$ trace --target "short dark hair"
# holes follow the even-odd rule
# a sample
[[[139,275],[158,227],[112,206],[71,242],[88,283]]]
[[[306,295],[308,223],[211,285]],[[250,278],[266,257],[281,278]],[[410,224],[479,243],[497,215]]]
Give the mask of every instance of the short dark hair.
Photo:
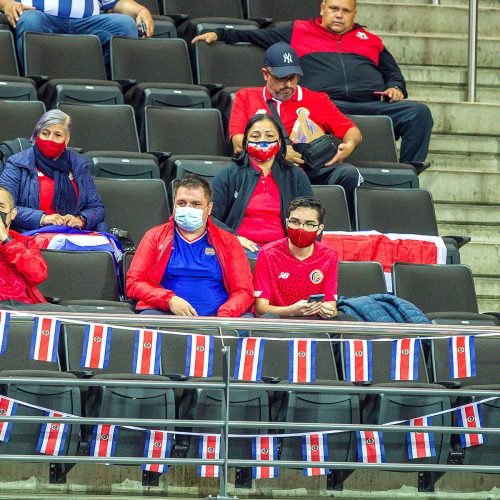
[[[13,195],[10,191],[9,189],[2,185],[0,185],[0,191],[1,191],[5,192],[8,198],[9,202],[11,206],[11,209],[15,207],[15,200]]]
[[[289,217],[291,212],[299,208],[311,208],[317,211],[318,218],[319,224],[322,224],[325,216],[326,210],[323,204],[318,200],[311,197],[298,197],[291,201],[288,207],[287,217]]]
[[[280,149],[276,156],[276,158],[280,166],[284,168],[291,168],[293,165],[285,159],[287,146],[285,138],[281,127],[271,115],[266,113],[258,113],[251,117],[248,121],[245,127],[242,145],[242,152],[233,159],[240,165],[244,165],[249,163],[248,154],[246,150],[248,141],[248,135],[251,128],[255,123],[266,120],[271,122],[277,130],[280,142]]]
[[[183,187],[187,189],[196,189],[201,188],[204,192],[204,194],[209,203],[212,202],[213,195],[213,191],[211,185],[207,180],[202,177],[195,174],[190,174],[185,177],[174,182],[173,190],[173,197],[175,201],[175,199],[179,188]]]

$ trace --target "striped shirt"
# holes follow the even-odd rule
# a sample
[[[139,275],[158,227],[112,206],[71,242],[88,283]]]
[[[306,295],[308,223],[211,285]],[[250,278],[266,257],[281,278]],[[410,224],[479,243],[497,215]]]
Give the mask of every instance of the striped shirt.
[[[119,0],[19,0],[24,5],[32,7],[49,15],[64,18],[69,18],[78,19],[90,17],[99,14],[101,10],[107,10],[113,8]]]

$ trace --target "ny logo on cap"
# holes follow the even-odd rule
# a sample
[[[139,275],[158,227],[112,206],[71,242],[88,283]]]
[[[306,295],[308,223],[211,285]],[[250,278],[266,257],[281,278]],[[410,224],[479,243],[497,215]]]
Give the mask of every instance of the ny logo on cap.
[[[290,53],[284,53],[283,55],[284,63],[291,64],[292,62],[292,54]]]

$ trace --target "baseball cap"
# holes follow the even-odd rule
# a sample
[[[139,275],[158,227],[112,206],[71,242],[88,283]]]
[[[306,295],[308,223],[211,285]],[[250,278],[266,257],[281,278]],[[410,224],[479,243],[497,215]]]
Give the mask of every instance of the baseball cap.
[[[284,42],[280,42],[271,46],[266,50],[264,58],[264,66],[270,67],[274,75],[278,78],[282,78],[294,74],[303,75],[303,72],[300,66],[298,56],[295,50],[288,44]]]

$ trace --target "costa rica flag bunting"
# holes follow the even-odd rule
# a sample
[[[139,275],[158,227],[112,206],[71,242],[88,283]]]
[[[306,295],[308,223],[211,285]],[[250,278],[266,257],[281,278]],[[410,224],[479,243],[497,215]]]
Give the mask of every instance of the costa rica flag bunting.
[[[482,428],[482,417],[479,405],[477,404],[471,404],[455,410],[459,426],[466,428]],[[483,444],[486,442],[486,437],[482,434],[460,434],[461,445],[463,448],[475,446]]]
[[[406,436],[407,438],[407,447],[409,460],[410,459],[424,458],[436,456],[433,433],[421,432],[408,432]],[[420,418],[410,419],[407,423],[411,426],[417,426],[421,427],[426,426],[432,426],[432,417],[418,417]]]
[[[382,433],[374,431],[356,431],[358,443],[358,462],[367,463],[385,463],[385,451]]]
[[[459,378],[472,377],[476,376],[475,336],[451,336],[449,339],[450,372],[450,378]]]
[[[278,444],[277,437],[273,436],[257,436],[252,439],[252,456],[254,460],[273,461],[278,459]],[[256,466],[252,468],[252,479],[269,478],[274,478],[278,477],[278,467]]]
[[[261,380],[262,367],[265,344],[265,338],[246,337],[238,340],[234,378],[238,380],[253,381]]]
[[[17,403],[9,398],[1,395],[0,400],[0,416],[8,416],[15,415],[17,410]],[[4,442],[8,442],[12,426],[12,422],[0,422],[0,441]]]
[[[302,436],[302,452],[304,461],[320,462],[324,462],[328,460],[328,451],[327,434],[306,434]],[[330,470],[323,467],[309,467],[304,469],[304,476],[315,476],[328,474]]]
[[[220,435],[204,435],[199,437],[199,458],[204,459],[219,459],[220,455]],[[198,465],[198,475],[201,477],[220,477],[220,467],[216,465]]]
[[[50,362],[56,362],[57,358],[58,344],[60,332],[60,321],[54,318],[42,317],[34,317],[34,324],[32,333],[32,337],[30,353],[30,358],[34,360]]]
[[[302,383],[315,382],[316,378],[315,368],[316,352],[316,341],[308,339],[295,339],[290,341],[289,348],[289,383]]]
[[[345,357],[346,375],[345,380],[351,382],[368,382],[372,380],[372,341],[368,340],[349,340],[345,342]]]
[[[165,431],[151,430],[146,430],[146,436],[144,452],[144,457],[149,458],[169,458],[171,451],[171,433]],[[166,473],[168,470],[168,464],[142,464],[142,470],[162,473]]]
[[[85,330],[81,366],[87,368],[95,368],[106,369],[108,365],[112,335],[112,329],[110,326],[94,324],[87,324]]]
[[[10,323],[10,314],[4,311],[0,311],[0,355],[5,354],[7,345],[8,332]]]
[[[186,358],[185,375],[192,377],[211,377],[212,373],[214,348],[214,336],[198,335],[187,335],[187,341]]]
[[[107,424],[94,425],[90,455],[94,457],[110,457],[114,456],[118,431],[118,426]]]
[[[418,380],[418,367],[420,340],[417,338],[407,338],[403,339],[392,340],[392,357],[391,380],[404,380],[413,381]]]
[[[58,456],[63,453],[69,425],[65,423],[50,422],[48,423],[42,424],[39,438],[37,446],[37,451],[40,453],[49,455]],[[65,416],[63,413],[52,411],[45,411],[45,415],[49,417],[60,417]]]
[[[161,333],[157,331],[142,329],[136,331],[134,350],[134,355],[132,371],[136,374],[144,374],[151,375],[160,373],[161,339]]]

